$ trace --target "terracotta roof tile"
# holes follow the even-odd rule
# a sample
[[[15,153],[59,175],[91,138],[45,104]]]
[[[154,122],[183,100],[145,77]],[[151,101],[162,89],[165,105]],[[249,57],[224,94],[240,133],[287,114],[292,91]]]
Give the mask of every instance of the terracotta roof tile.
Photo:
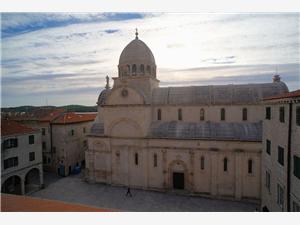
[[[298,89],[298,90],[282,94],[270,97],[264,98],[264,100],[272,100],[276,99],[291,98],[300,97],[300,89]]]
[[[96,118],[97,114],[98,113],[77,113],[69,112],[71,113],[66,113],[62,115],[61,115],[52,122],[54,124],[65,124],[76,123],[92,121]]]
[[[50,122],[61,114],[65,112],[65,110],[63,109],[49,109],[41,108],[43,109],[39,109],[32,111],[34,112],[26,113],[25,113],[21,115],[15,116],[12,118],[11,119],[18,121],[31,120],[45,122]]]
[[[77,204],[68,203],[60,201],[44,199],[34,198],[26,196],[22,196],[6,194],[1,194],[1,211],[6,212],[110,212],[114,210],[112,210]]]
[[[1,122],[1,136],[4,136],[18,134],[24,134],[34,132],[39,130],[35,129],[34,129],[30,127],[26,126],[15,121],[10,120],[6,120],[2,119]]]

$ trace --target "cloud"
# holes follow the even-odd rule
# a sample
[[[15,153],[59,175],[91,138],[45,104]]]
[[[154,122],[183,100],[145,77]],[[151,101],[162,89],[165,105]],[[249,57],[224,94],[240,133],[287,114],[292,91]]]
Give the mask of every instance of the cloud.
[[[98,23],[108,21],[114,21],[135,19],[143,17],[143,14],[137,13],[2,13],[1,28],[2,34],[2,38],[10,37],[16,35],[23,34],[29,32],[36,31],[42,29],[47,29],[57,27],[63,27],[69,25],[75,24],[90,23]]]
[[[236,14],[185,14],[163,13],[100,13],[96,14],[74,13],[31,13],[19,14],[3,13],[2,18],[2,70],[2,105],[8,105],[22,103],[21,99],[28,104],[39,102],[38,98],[43,95],[56,96],[58,92],[62,97],[52,97],[53,105],[76,100],[78,104],[95,104],[98,93],[91,94],[92,90],[97,90],[105,87],[105,76],[116,77],[118,61],[121,51],[135,36],[135,28],[139,28],[139,38],[145,42],[152,50],[157,64],[158,71],[157,75],[163,85],[184,85],[196,83],[224,83],[236,80],[246,82],[253,82],[257,81],[270,82],[277,66],[284,81],[286,74],[295,74],[286,82],[291,89],[297,87],[298,83],[295,77],[299,75],[299,41],[298,22],[299,14]],[[248,81],[247,76],[254,78]],[[70,99],[72,94],[77,97]],[[21,96],[31,96],[25,99]]]

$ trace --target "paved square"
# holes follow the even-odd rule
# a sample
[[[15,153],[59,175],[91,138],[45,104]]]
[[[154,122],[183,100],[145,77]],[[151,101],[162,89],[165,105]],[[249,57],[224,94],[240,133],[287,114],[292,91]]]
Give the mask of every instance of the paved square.
[[[259,208],[258,204],[231,201],[229,200],[216,200],[199,197],[192,197],[173,194],[175,193],[163,193],[151,191],[146,191],[133,189],[131,190],[133,197],[125,197],[127,190],[125,187],[113,187],[109,185],[99,184],[87,184],[82,178],[82,174],[74,175],[60,179],[56,179],[50,174],[45,173],[45,178],[46,188],[32,194],[30,196],[41,198],[59,200],[72,203],[76,203],[103,208],[124,211],[154,211],[158,212],[169,211],[209,212],[218,211],[255,211],[255,208]]]

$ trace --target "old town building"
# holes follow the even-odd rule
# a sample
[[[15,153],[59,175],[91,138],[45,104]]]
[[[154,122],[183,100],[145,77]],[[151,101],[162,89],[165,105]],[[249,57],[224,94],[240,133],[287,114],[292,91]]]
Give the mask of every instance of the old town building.
[[[262,163],[262,209],[265,211],[300,211],[300,90],[289,92],[289,93],[267,98],[264,99],[265,111],[265,117],[263,123],[263,140]]]
[[[58,117],[51,122],[52,126],[52,131],[53,139],[52,137],[53,157],[53,169],[55,169],[59,175],[64,176],[71,174],[72,170],[77,166],[85,166],[85,151],[87,148],[87,131],[91,129],[92,122],[93,122],[97,114],[93,113],[65,113]]]
[[[96,113],[79,113],[67,112],[61,109],[44,108],[22,115],[14,116],[13,119],[33,128],[41,130],[43,157],[43,170],[55,172],[63,176],[69,175],[75,166],[84,164],[85,158],[85,150],[87,147],[87,141],[86,134],[96,116]]]
[[[1,123],[1,184],[1,192],[13,194],[20,194],[18,195],[29,193],[43,187],[43,179],[42,156],[41,133],[38,129],[34,129],[14,121],[6,120],[2,120]]]
[[[43,167],[45,171],[49,171],[53,170],[53,151],[52,147],[53,137],[53,131],[51,122],[59,116],[63,114],[65,111],[61,109],[45,108],[40,108],[42,109],[38,109],[31,112],[25,112],[20,115],[15,115],[10,118],[33,128],[39,129],[41,132],[42,143],[43,159]]]
[[[120,55],[118,69],[118,77],[113,78],[113,87],[110,89],[108,77],[106,87],[100,94],[97,102],[98,106],[98,115],[95,120],[88,136],[88,148],[86,152],[86,179],[90,182],[99,182],[114,185],[127,186],[144,189],[164,191],[171,191],[222,198],[261,200],[261,163],[262,141],[262,121],[264,114],[264,107],[260,101],[264,98],[288,92],[286,84],[282,82],[278,76],[274,78],[273,82],[253,84],[170,87],[160,87],[155,60],[151,51],[145,43],[139,39],[137,32],[135,39],[126,46]]]

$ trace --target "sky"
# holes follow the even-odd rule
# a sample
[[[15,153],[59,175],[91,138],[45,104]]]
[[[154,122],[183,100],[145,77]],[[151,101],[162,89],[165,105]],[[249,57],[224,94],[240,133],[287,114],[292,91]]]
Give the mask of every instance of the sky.
[[[256,83],[272,82],[273,74],[278,73],[291,91],[300,88],[299,31],[300,13],[236,14],[149,13],[1,13],[1,90],[2,94],[1,103],[2,107],[7,107],[25,105],[54,105],[58,106],[72,104],[95,105],[99,94],[104,88],[106,74],[110,77],[117,77],[117,67],[120,54],[126,45],[135,38],[135,28],[138,28],[139,38],[147,44],[154,54],[157,67],[157,77],[160,81],[160,86],[215,85],[223,84]]]

